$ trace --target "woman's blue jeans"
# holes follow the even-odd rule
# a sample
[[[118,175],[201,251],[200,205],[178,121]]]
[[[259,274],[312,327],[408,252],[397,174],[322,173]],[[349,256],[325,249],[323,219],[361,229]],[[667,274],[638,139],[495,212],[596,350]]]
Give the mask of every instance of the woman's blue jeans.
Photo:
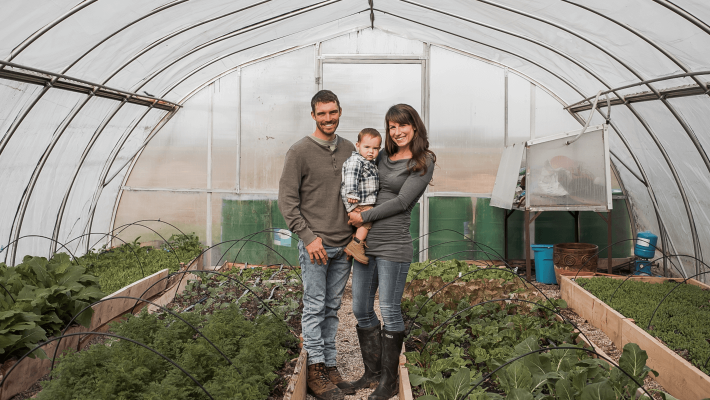
[[[403,331],[405,328],[401,312],[401,301],[410,264],[409,262],[394,262],[371,256],[367,265],[354,261],[353,266],[352,291],[353,301],[353,312],[358,322],[359,327],[364,329],[378,326],[380,322],[374,310],[375,295],[379,287],[379,302],[381,314],[384,321],[384,329],[388,331]]]

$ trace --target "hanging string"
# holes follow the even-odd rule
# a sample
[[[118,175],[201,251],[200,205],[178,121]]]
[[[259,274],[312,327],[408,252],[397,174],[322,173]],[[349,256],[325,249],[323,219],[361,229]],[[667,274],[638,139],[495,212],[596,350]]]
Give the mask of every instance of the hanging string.
[[[370,14],[371,28],[374,29],[374,22],[375,18],[374,11],[374,0],[368,0],[368,1],[370,8]]]

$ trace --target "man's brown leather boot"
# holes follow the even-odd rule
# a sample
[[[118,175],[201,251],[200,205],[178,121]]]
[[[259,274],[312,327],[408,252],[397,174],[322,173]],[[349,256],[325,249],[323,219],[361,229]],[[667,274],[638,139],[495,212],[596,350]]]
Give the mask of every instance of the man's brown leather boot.
[[[341,375],[336,366],[331,367],[325,367],[328,374],[330,381],[338,387],[345,394],[356,394],[356,389],[351,383],[344,380]]]
[[[333,383],[331,381],[326,370],[324,363],[318,363],[316,364],[308,365],[308,375],[307,379],[308,393],[320,400],[344,400],[344,393]]]

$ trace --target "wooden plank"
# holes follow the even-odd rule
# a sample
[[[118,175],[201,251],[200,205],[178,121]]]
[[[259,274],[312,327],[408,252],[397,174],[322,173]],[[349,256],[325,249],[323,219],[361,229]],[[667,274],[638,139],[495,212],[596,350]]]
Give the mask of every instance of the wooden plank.
[[[700,400],[706,398],[710,395],[710,377],[698,369],[634,323],[631,319],[623,321],[622,330],[623,344],[630,343],[636,343],[642,349],[646,351],[649,357],[647,365],[659,372],[659,376],[654,379],[660,384],[674,397],[685,400]]]
[[[399,361],[399,400],[413,400],[413,396],[410,382],[408,370],[406,366],[407,361],[405,355],[401,353]],[[403,352],[404,350],[404,344],[403,346]]]
[[[165,306],[173,301],[177,293],[182,293],[190,280],[194,280],[198,277],[193,274],[182,274],[178,275],[174,275],[167,280],[166,289],[160,296],[150,301],[160,306]],[[204,266],[202,266],[198,263],[190,263],[188,269],[189,270],[204,270]],[[153,313],[160,309],[160,308],[152,304],[148,306],[148,312]]]
[[[622,342],[622,321],[626,318],[611,308],[573,281],[568,276],[562,275],[560,284],[561,296],[567,303],[569,307],[592,325],[603,330],[618,348]]]
[[[700,400],[708,397],[710,393],[710,377],[695,367],[641,328],[637,326],[633,320],[620,314],[572,281],[569,276],[563,276],[561,284],[561,296],[569,303],[581,308],[574,310],[582,317],[590,321],[594,321],[593,325],[606,333],[620,350],[626,343],[636,343],[642,349],[646,351],[649,357],[647,365],[659,372],[659,377],[654,379],[665,388],[674,397],[685,400]],[[667,280],[677,280],[677,279],[646,277],[633,277],[629,279],[658,283]],[[590,304],[591,299],[592,309],[584,308]],[[591,318],[585,317],[592,314],[596,315]],[[624,279],[623,276],[616,279]]]
[[[129,285],[105,297],[104,299],[121,296],[142,297],[148,299],[164,291],[167,286],[167,279],[162,278],[168,277],[168,269],[164,269]],[[95,313],[92,317],[91,330],[95,330],[118,317],[130,311],[132,307],[136,304],[136,300],[126,299],[118,299],[116,300],[103,302],[93,307]],[[161,279],[163,279],[161,282],[151,288],[148,292],[143,293],[152,285]]]
[[[607,328],[605,332],[612,342],[618,347],[621,342],[622,344],[622,328],[623,322],[626,318],[621,314],[609,307],[603,302],[595,297],[594,298],[593,319],[594,321],[593,326],[597,327],[602,326],[606,326]],[[590,292],[585,291],[588,295],[593,297]]]
[[[26,358],[13,370],[10,376],[0,389],[0,400],[7,400],[20,393],[28,389],[46,374],[50,372],[51,363],[50,359]],[[78,335],[62,339],[59,345],[59,354],[70,348],[77,349],[80,336]],[[57,341],[53,341],[42,348],[49,358],[54,352],[57,345]],[[15,363],[13,360],[0,365],[0,379]],[[88,330],[82,326],[74,326],[67,330],[67,334],[83,332]]]
[[[307,397],[307,351],[302,348],[292,375],[290,379],[284,396],[284,400],[305,400]]]
[[[585,348],[590,348],[599,353],[598,355],[589,353],[595,358],[599,358],[600,355],[604,360],[604,357],[611,360],[611,357],[605,353],[602,349],[598,347],[592,342],[586,339],[581,333],[577,338],[575,342],[578,343],[583,342]],[[567,323],[559,314],[555,314],[556,319],[561,322]],[[577,329],[574,329],[574,332],[581,332]]]

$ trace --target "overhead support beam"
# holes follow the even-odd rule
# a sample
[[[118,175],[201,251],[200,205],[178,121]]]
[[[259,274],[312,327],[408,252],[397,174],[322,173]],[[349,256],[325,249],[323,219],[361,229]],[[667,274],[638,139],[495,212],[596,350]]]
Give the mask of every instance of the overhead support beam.
[[[16,70],[4,69],[0,69],[0,78],[43,86],[80,93],[88,95],[92,94],[97,97],[110,99],[122,102],[127,99],[127,102],[147,107],[152,107],[168,111],[175,111],[182,106],[167,100],[150,97],[136,93],[113,88],[103,85],[64,75],[38,69],[0,60],[0,66],[13,68]],[[25,72],[18,71],[15,69],[24,70]]]
[[[611,98],[610,103],[612,106],[617,105],[625,105],[631,103],[642,102],[682,97],[702,95],[706,93],[707,90],[697,85],[690,85],[673,88],[663,89],[657,90],[658,94],[651,91],[647,91],[623,96],[623,98]],[[593,105],[586,101],[585,103],[571,106],[567,109],[574,113],[577,113],[590,110]],[[606,107],[606,102],[599,102],[596,108]],[[621,90],[617,88],[616,90]]]
[[[614,88],[601,92],[601,96],[602,95],[629,88],[644,85],[651,83],[673,79],[693,76],[706,75],[710,75],[710,69],[705,71],[692,72],[686,73],[678,74],[655,78]],[[595,99],[595,96],[591,96],[572,104],[566,107],[568,109],[573,108],[591,100]]]

